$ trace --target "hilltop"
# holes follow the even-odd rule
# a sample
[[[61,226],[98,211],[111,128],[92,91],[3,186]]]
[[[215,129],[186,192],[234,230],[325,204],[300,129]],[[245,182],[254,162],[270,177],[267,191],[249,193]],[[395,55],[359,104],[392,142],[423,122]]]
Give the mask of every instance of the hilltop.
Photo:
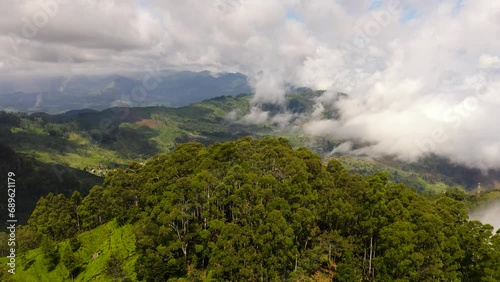
[[[215,143],[207,147],[195,142],[180,144],[170,154],[159,154],[141,164],[135,163],[124,169],[119,168],[108,173],[102,186],[94,186],[85,198],[76,192],[69,197],[50,193],[40,199],[26,226],[18,230],[19,256],[16,276],[4,276],[8,273],[2,270],[2,282],[14,277],[16,281],[153,281],[332,281],[364,280],[369,281],[495,281],[500,279],[500,239],[491,226],[468,220],[467,202],[475,197],[459,191],[452,191],[439,195],[420,195],[404,185],[392,182],[390,174],[381,172],[367,177],[350,173],[334,158],[325,165],[320,157],[305,148],[293,149],[285,139],[267,137],[261,140],[246,137],[232,142]]]

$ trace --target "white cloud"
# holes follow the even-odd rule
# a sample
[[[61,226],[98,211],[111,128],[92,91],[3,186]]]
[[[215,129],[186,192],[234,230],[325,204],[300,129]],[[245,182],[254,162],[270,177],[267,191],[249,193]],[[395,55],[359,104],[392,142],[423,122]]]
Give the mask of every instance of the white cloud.
[[[260,124],[268,120],[269,116],[269,112],[263,111],[260,108],[256,107],[252,107],[249,114],[245,115],[241,120],[244,124]]]
[[[479,59],[481,67],[496,67],[500,66],[500,59],[498,56],[494,56],[486,54],[482,54]]]
[[[337,153],[347,153],[351,151],[353,146],[353,143],[349,141],[347,141],[335,147],[329,154],[329,155],[333,155]]]
[[[474,220],[478,220],[484,223],[485,224],[489,224],[493,226],[494,228],[493,232],[494,232],[500,229],[500,217],[497,216],[500,212],[500,202],[496,201],[496,202],[489,203],[489,204],[478,209],[471,213],[470,218]]]

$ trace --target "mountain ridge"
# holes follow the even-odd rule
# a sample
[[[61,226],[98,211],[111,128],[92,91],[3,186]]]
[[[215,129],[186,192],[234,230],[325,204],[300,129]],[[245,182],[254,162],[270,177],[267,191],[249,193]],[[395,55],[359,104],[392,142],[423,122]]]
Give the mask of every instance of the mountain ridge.
[[[101,110],[125,103],[130,106],[166,105],[175,107],[184,106],[207,99],[223,95],[233,96],[244,93],[250,93],[251,89],[247,82],[246,76],[239,73],[228,73],[212,74],[206,71],[202,72],[168,72],[160,71],[153,74],[136,74],[130,77],[119,75],[89,77],[85,76],[73,76],[48,79],[47,85],[39,88],[43,90],[32,92],[17,92],[1,94],[0,109],[17,112],[26,112],[31,113],[41,111],[54,114],[85,108]]]
[[[58,171],[66,172],[70,175],[85,175],[85,179],[95,178],[91,182],[76,179],[83,192],[88,191],[90,183],[100,183],[107,172],[116,168],[125,167],[132,162],[143,162],[156,154],[169,152],[179,143],[195,141],[208,145],[218,142],[230,141],[246,136],[261,138],[269,135],[286,137],[294,148],[308,147],[328,160],[329,153],[343,141],[324,138],[309,138],[297,132],[284,129],[270,123],[255,125],[235,122],[227,117],[230,112],[237,111],[237,119],[249,113],[251,95],[217,97],[187,106],[176,108],[161,107],[115,108],[100,110],[74,110],[54,115],[43,113],[23,114],[17,113],[0,113],[0,143],[8,147],[24,158],[32,159],[55,179],[54,185],[33,194],[39,197],[50,191],[59,191]],[[453,187],[474,193],[479,181],[484,190],[497,188],[498,173],[491,173],[487,176],[482,175],[480,171],[450,164],[447,160],[434,157],[425,158],[419,163],[412,164],[383,160],[364,159],[359,157],[347,155],[334,155],[351,173],[359,173],[366,176],[383,171],[389,171],[396,181],[404,183],[418,191],[428,193],[442,193]],[[294,109],[300,112],[311,111],[312,103],[300,94],[291,94],[288,111]],[[25,219],[33,207],[35,202],[26,205]],[[70,187],[66,191],[76,190]],[[278,113],[283,109],[275,109]]]

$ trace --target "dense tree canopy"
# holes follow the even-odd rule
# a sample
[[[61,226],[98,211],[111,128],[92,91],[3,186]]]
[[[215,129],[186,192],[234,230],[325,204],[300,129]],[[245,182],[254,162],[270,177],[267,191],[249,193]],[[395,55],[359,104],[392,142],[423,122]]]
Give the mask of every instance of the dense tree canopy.
[[[432,198],[420,195],[404,185],[392,182],[389,173],[378,173],[369,177],[348,173],[335,158],[324,165],[319,157],[303,148],[294,151],[285,139],[266,138],[261,140],[245,138],[232,142],[216,143],[208,147],[198,143],[181,144],[171,154],[155,156],[144,165],[133,164],[127,169],[118,169],[108,174],[103,187],[95,186],[83,200],[77,195],[67,198],[50,194],[39,201],[25,231],[58,241],[116,218],[120,224],[134,223],[136,236],[136,251],[140,254],[135,267],[138,279],[146,281],[207,281],[211,279],[229,281],[390,281],[500,281],[500,234],[494,234],[491,226],[468,220],[468,209],[462,200],[444,195]],[[65,254],[64,259],[72,268],[76,267],[71,257]]]

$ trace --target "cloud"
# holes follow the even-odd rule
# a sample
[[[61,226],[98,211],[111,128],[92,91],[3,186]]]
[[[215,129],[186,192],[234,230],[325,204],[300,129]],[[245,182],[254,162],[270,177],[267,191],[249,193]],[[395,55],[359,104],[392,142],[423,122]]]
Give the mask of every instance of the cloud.
[[[345,88],[333,88],[351,94],[349,99],[337,102],[341,115],[340,121],[314,119],[305,124],[305,132],[312,135],[327,135],[333,138],[355,140],[369,145],[355,151],[376,156],[387,154],[395,155],[404,160],[413,160],[426,153],[432,152],[449,158],[454,162],[483,169],[500,168],[499,141],[500,135],[495,121],[500,117],[494,109],[499,103],[498,73],[489,67],[497,65],[497,57],[485,55],[493,51],[500,42],[488,39],[488,35],[498,31],[498,25],[494,25],[499,5],[479,1],[464,6],[456,16],[448,3],[434,5],[436,9],[419,11],[420,18],[409,24],[398,24],[385,30],[395,37],[387,41],[383,32],[377,37],[372,38],[372,45],[383,51],[374,56],[367,56],[368,48],[359,56],[366,56],[365,63],[357,69],[349,68],[336,78],[356,83]],[[322,103],[332,101],[334,97],[324,97]],[[356,71],[361,79],[353,79]],[[374,69],[368,65],[373,61]],[[352,60],[350,66],[356,65]],[[324,94],[331,95],[332,91]]]
[[[335,147],[329,154],[330,156],[335,154],[338,153],[347,153],[351,151],[353,146],[353,144],[351,141],[347,141]]]
[[[500,214],[500,202],[496,201],[496,202],[491,203],[474,211],[470,214],[470,218],[473,220],[478,220],[482,222],[484,224],[489,224],[493,226],[494,228],[494,232],[500,229],[500,219],[497,214]]]
[[[265,122],[274,117],[257,107],[264,103],[286,103],[285,93],[289,84],[327,90],[318,100],[315,114],[304,121],[303,129],[307,134],[354,141],[369,145],[357,151],[374,155],[393,154],[403,159],[413,159],[431,151],[459,163],[484,169],[500,167],[499,144],[500,136],[498,103],[500,40],[493,35],[500,33],[500,2],[484,0],[463,2],[459,8],[453,0],[434,1],[386,0],[372,6],[372,1],[230,0],[203,1],[151,0],[102,0],[35,0],[8,0],[0,2],[0,10],[5,12],[0,19],[0,83],[34,81],[49,75],[118,73],[146,71],[146,66],[153,61],[163,69],[182,70],[208,70],[214,72],[241,72],[247,75],[256,92],[250,115],[245,118],[246,122]],[[340,120],[322,119],[323,110],[333,108],[339,113]],[[281,123],[296,119],[284,113],[274,120]],[[43,6],[49,3],[60,3],[54,14]],[[337,92],[349,93],[349,99],[338,100]],[[31,23],[37,31],[27,35]]]
[[[264,111],[257,107],[252,107],[249,114],[246,115],[239,121],[245,124],[260,124],[268,120],[269,114],[268,112]]]
[[[479,59],[481,67],[496,67],[500,66],[500,59],[498,56],[494,56],[486,54],[482,54]]]

